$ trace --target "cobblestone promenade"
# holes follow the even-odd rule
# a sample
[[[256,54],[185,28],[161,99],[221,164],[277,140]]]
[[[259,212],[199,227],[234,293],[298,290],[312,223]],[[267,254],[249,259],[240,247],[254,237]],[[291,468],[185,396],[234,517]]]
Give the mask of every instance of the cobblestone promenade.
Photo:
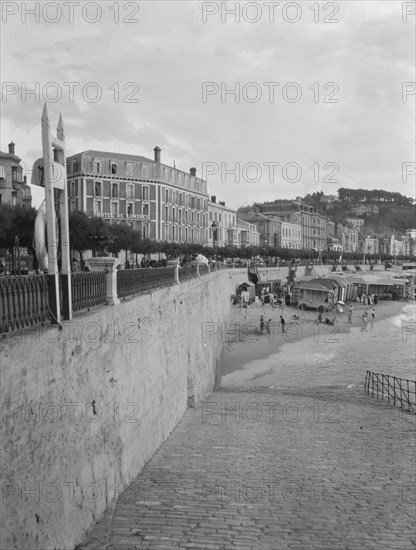
[[[415,454],[414,439],[415,417],[387,404],[364,395],[360,387],[324,387],[306,389],[290,388],[281,389],[259,388],[253,391],[242,388],[231,388],[214,393],[198,408],[188,410],[177,428],[120,498],[113,514],[108,514],[81,546],[82,550],[160,550],[164,549],[319,550],[403,550],[415,548]]]

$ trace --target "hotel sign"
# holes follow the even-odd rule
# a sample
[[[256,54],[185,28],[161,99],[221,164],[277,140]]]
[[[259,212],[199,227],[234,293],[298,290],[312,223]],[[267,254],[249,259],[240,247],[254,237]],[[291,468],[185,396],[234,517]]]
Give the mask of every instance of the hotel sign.
[[[114,215],[110,213],[98,213],[98,216],[103,218],[110,219],[125,219],[129,220],[146,221],[150,221],[150,215],[130,214],[125,214],[121,213],[117,215]]]

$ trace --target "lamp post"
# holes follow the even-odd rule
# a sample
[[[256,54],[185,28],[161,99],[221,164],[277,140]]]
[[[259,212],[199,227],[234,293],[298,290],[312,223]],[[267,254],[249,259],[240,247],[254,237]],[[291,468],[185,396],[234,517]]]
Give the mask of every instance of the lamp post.
[[[213,245],[214,261],[216,265],[216,251],[218,247],[218,225],[217,221],[213,221],[212,224]]]

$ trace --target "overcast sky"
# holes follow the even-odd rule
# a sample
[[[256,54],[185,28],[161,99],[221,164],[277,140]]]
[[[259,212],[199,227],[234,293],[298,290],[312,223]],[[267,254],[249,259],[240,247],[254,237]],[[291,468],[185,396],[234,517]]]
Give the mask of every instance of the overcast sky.
[[[61,19],[55,2],[39,2],[39,22],[27,11],[36,7],[34,2],[2,2],[2,111],[1,150],[6,151],[9,140],[16,142],[16,151],[30,171],[33,161],[41,155],[40,122],[44,99],[48,102],[51,125],[55,129],[60,112],[64,120],[68,156],[87,149],[93,149],[153,157],[153,147],[161,146],[162,162],[187,171],[195,165],[198,175],[207,178],[209,192],[233,208],[256,201],[290,198],[320,190],[333,195],[339,187],[380,188],[414,196],[415,176],[403,183],[402,162],[414,162],[415,112],[415,22],[414,3],[397,1],[277,2],[274,8],[269,3],[173,1],[124,2],[83,2],[61,4]],[[41,190],[33,190],[35,205],[39,205]],[[24,89],[34,89],[38,82],[39,93],[25,95]],[[235,5],[238,15],[223,12]],[[236,89],[235,95],[223,92]],[[237,175],[228,172],[237,167]]]

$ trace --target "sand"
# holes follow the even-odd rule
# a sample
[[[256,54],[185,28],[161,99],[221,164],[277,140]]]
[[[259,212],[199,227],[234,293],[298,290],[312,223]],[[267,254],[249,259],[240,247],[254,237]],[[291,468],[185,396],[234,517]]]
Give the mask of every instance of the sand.
[[[228,388],[234,386],[252,388],[260,387],[279,388],[298,386],[333,385],[357,386],[363,384],[367,370],[411,380],[416,380],[415,363],[415,302],[380,302],[375,306],[354,305],[352,324],[347,323],[348,306],[337,318],[336,326],[316,325],[317,311],[299,311],[300,320],[291,320],[296,308],[279,306],[273,309],[270,305],[253,305],[247,309],[233,306],[227,326],[229,333],[224,344],[221,387]],[[270,335],[259,332],[259,320],[262,313],[266,321],[271,318],[273,323]],[[282,334],[280,323],[281,313],[286,321],[286,333]],[[369,314],[369,322],[365,326],[360,316],[366,310]],[[371,319],[371,311],[374,306],[375,320]]]

